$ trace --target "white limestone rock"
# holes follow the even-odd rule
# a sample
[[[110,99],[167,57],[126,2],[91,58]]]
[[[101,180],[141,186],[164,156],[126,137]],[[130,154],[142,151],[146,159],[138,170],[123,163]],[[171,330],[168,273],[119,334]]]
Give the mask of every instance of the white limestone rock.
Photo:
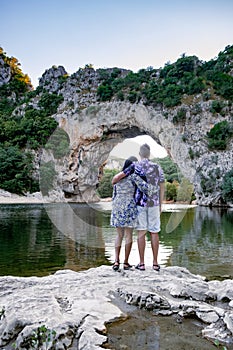
[[[55,349],[71,349],[75,346],[81,349],[100,349],[106,338],[106,328],[104,324],[121,318],[125,320],[126,316],[113,302],[116,298],[120,298],[129,305],[151,311],[155,314],[166,315],[178,314],[181,318],[190,317],[197,317],[205,323],[203,331],[204,336],[211,339],[220,339],[229,344],[232,339],[233,323],[232,307],[221,301],[223,287],[227,285],[230,289],[232,280],[207,282],[200,276],[193,275],[186,269],[178,267],[162,268],[159,274],[148,268],[143,273],[138,270],[114,272],[110,266],[102,266],[98,268],[93,268],[79,273],[68,270],[57,271],[54,275],[43,277],[20,277],[4,276],[0,277],[0,346],[7,350],[11,349],[13,342],[16,350],[24,350],[29,343],[35,340],[35,335],[39,332],[43,333],[44,345],[47,341],[47,349],[52,349],[52,343],[56,344]],[[207,289],[211,292],[217,283],[218,287],[215,291],[216,295],[216,306],[212,300],[209,305]],[[176,288],[175,297],[173,293],[177,284],[183,285],[179,292]],[[199,287],[195,289],[195,281]]]

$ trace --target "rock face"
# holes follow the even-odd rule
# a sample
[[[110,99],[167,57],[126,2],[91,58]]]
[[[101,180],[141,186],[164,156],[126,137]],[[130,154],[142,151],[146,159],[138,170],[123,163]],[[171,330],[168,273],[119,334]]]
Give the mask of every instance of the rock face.
[[[11,77],[11,71],[9,66],[5,64],[5,63],[2,57],[0,57],[0,86],[4,85],[4,84],[8,83]]]
[[[76,73],[68,77],[63,67],[57,67],[46,71],[40,80],[40,86],[49,91],[63,95],[64,101],[59,107],[57,112],[54,116],[62,129],[66,131],[70,140],[70,153],[63,163],[56,161],[56,168],[59,174],[57,182],[54,188],[53,195],[58,201],[67,198],[71,201],[84,202],[92,202],[97,200],[96,189],[103,164],[107,161],[109,154],[115,145],[127,138],[143,134],[149,135],[166,149],[168,153],[184,175],[193,183],[198,204],[205,205],[222,205],[221,190],[222,178],[224,174],[232,168],[233,160],[233,140],[231,140],[226,151],[209,151],[207,145],[206,134],[215,124],[223,119],[218,113],[211,113],[211,100],[203,103],[200,96],[191,104],[187,104],[171,109],[154,108],[144,105],[142,100],[138,103],[122,102],[113,99],[112,102],[98,102],[97,89],[100,83],[99,71],[92,68],[81,69]],[[185,121],[174,123],[174,118],[181,110],[185,112]],[[228,106],[224,116],[225,120],[230,120],[232,112]],[[121,76],[127,75],[127,71],[122,70]]]
[[[68,270],[59,271],[52,275],[45,277],[31,277],[23,278],[8,276],[0,278],[0,294],[1,298],[0,311],[0,348],[22,350],[34,348],[45,349],[86,349],[90,350],[99,349],[106,340],[106,332],[105,323],[127,316],[110,301],[115,298],[121,298],[127,303],[147,310],[159,315],[169,315],[176,314],[180,320],[186,317],[196,317],[204,323],[202,335],[212,341],[217,339],[222,343],[233,347],[233,284],[232,280],[206,282],[201,276],[195,276],[185,269],[177,267],[169,267],[162,269],[158,274],[148,267],[145,272],[135,270],[115,272],[108,265],[78,273]]]

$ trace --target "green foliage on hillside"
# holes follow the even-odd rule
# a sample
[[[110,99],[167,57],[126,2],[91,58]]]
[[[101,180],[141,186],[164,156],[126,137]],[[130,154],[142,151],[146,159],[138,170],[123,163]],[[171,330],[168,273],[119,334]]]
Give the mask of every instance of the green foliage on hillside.
[[[18,146],[7,146],[0,145],[0,188],[15,193],[22,194],[26,192],[33,192],[38,191],[39,187],[37,182],[33,178],[33,168],[32,164],[33,158],[30,152],[22,152]]]
[[[233,168],[228,172],[227,172],[223,178],[222,189],[222,194],[223,198],[226,202],[230,202],[233,203]]]
[[[15,57],[8,58],[1,47],[0,49],[0,56],[4,63],[4,68],[8,70],[10,79],[8,82],[0,86],[0,165],[1,169],[0,180],[0,187],[8,191],[22,194],[22,193],[34,191],[39,189],[39,185],[33,177],[33,156],[32,150],[37,150],[44,146],[53,132],[57,127],[58,123],[51,116],[56,113],[58,105],[63,101],[63,96],[48,93],[39,87],[33,92],[32,87],[29,77],[22,72],[18,61]],[[30,101],[37,96],[36,104]],[[56,151],[59,155],[59,146]]]
[[[100,101],[109,101],[115,96],[121,100],[129,100],[132,104],[143,99],[145,104],[154,106],[158,105],[162,105],[166,107],[171,107],[178,106],[186,95],[194,95],[202,93],[205,98],[209,98],[209,89],[212,88],[212,93],[228,100],[233,101],[233,78],[229,73],[233,67],[233,46],[227,46],[224,51],[219,53],[218,57],[208,62],[202,62],[195,56],[187,56],[183,55],[174,63],[167,63],[164,68],[158,69],[149,68],[140,70],[136,73],[130,72],[124,77],[120,77],[116,74],[112,75],[103,70],[100,75],[102,82],[97,91]]]
[[[214,126],[207,134],[208,144],[208,148],[211,150],[225,150],[227,147],[228,140],[233,136],[233,123],[229,123],[228,121],[224,120],[214,125]]]

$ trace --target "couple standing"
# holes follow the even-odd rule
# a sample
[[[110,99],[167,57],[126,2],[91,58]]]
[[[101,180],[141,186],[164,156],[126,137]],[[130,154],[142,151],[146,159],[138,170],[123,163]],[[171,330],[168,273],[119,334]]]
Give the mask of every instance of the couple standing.
[[[140,262],[135,268],[139,270],[145,270],[144,256],[146,243],[145,236],[148,230],[151,236],[151,244],[153,256],[153,269],[159,272],[160,268],[157,260],[158,256],[159,242],[160,221],[161,207],[164,194],[164,175],[161,167],[157,164],[149,160],[150,156],[150,148],[146,143],[140,147],[139,153],[141,160],[138,162],[136,157],[131,157],[125,161],[122,171],[113,177],[112,182],[114,186],[113,193],[113,200],[111,218],[111,225],[116,227],[117,233],[115,244],[115,261],[113,268],[116,272],[119,268],[120,264],[120,251],[123,238],[125,235],[125,250],[124,269],[127,270],[133,267],[129,264],[128,260],[132,245],[132,237],[133,229],[136,228],[138,235],[138,247]]]

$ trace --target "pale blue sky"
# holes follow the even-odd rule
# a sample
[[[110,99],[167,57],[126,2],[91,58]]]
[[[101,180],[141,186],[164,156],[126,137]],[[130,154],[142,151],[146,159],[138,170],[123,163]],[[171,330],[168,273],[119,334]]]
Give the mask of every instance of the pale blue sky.
[[[0,24],[0,44],[9,56],[15,56],[21,64],[23,71],[29,75],[34,86],[38,86],[38,79],[45,71],[53,65],[62,65],[71,74],[87,64],[91,63],[95,68],[118,67],[130,69],[134,71],[151,66],[155,68],[163,67],[166,62],[175,62],[181,54],[194,55],[205,61],[213,58],[228,45],[233,43],[233,0],[197,0],[193,1],[173,0],[60,0],[0,0],[1,19]]]

